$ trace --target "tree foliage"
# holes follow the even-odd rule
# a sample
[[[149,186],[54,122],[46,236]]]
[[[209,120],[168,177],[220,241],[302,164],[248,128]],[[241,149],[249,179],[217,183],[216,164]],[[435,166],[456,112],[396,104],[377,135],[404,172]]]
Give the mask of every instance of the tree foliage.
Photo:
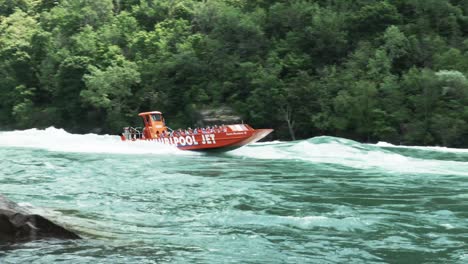
[[[158,109],[165,112],[170,122],[189,126],[193,124],[193,109],[227,105],[237,110],[244,120],[256,127],[274,127],[276,138],[285,139],[306,138],[323,134],[340,136],[371,142],[382,140],[394,143],[468,146],[468,6],[465,1],[445,0],[361,0],[355,1],[339,0],[285,1],[207,0],[0,0],[0,128],[18,128],[56,126],[77,132],[100,128],[102,132],[118,133],[121,125],[137,123],[136,112]]]

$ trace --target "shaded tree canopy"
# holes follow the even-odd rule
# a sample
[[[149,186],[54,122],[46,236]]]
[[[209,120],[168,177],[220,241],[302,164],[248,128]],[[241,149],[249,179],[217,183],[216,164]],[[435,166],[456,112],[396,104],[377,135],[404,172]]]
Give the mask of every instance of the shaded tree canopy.
[[[57,126],[75,132],[86,132],[97,128],[106,133],[119,133],[122,125],[138,125],[137,113],[150,110],[162,110],[170,123],[191,126],[193,109],[231,106],[253,127],[271,127],[275,129],[273,136],[280,139],[305,138],[327,134],[368,142],[385,141],[399,144],[468,147],[468,5],[466,1],[452,0],[360,0],[356,1],[340,0],[281,1],[213,0],[0,0],[0,128],[4,129]]]

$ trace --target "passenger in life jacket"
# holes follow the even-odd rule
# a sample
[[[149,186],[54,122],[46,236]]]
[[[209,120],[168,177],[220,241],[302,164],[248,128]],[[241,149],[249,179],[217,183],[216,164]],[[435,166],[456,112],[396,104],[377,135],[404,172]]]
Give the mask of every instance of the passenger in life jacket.
[[[131,127],[129,128],[130,138],[132,140],[138,139],[137,138],[137,134],[135,129]]]
[[[123,135],[127,141],[129,138],[130,140],[131,134],[129,130],[131,129],[128,127],[124,127],[124,131]]]

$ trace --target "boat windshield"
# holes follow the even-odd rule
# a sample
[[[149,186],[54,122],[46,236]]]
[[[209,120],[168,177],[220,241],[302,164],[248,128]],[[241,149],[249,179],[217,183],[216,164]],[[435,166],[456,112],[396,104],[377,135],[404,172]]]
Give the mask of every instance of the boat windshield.
[[[161,121],[162,119],[160,114],[152,114],[151,116],[154,122],[155,121]]]

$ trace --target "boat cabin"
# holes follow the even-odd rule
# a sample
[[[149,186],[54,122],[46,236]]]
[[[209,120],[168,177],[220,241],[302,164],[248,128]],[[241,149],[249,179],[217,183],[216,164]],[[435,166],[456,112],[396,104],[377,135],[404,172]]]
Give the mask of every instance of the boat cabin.
[[[159,138],[163,132],[167,133],[167,126],[166,128],[164,117],[163,117],[161,112],[157,111],[153,111],[149,112],[144,112],[137,114],[143,118],[144,125],[145,127],[143,131],[144,138],[151,139]]]

